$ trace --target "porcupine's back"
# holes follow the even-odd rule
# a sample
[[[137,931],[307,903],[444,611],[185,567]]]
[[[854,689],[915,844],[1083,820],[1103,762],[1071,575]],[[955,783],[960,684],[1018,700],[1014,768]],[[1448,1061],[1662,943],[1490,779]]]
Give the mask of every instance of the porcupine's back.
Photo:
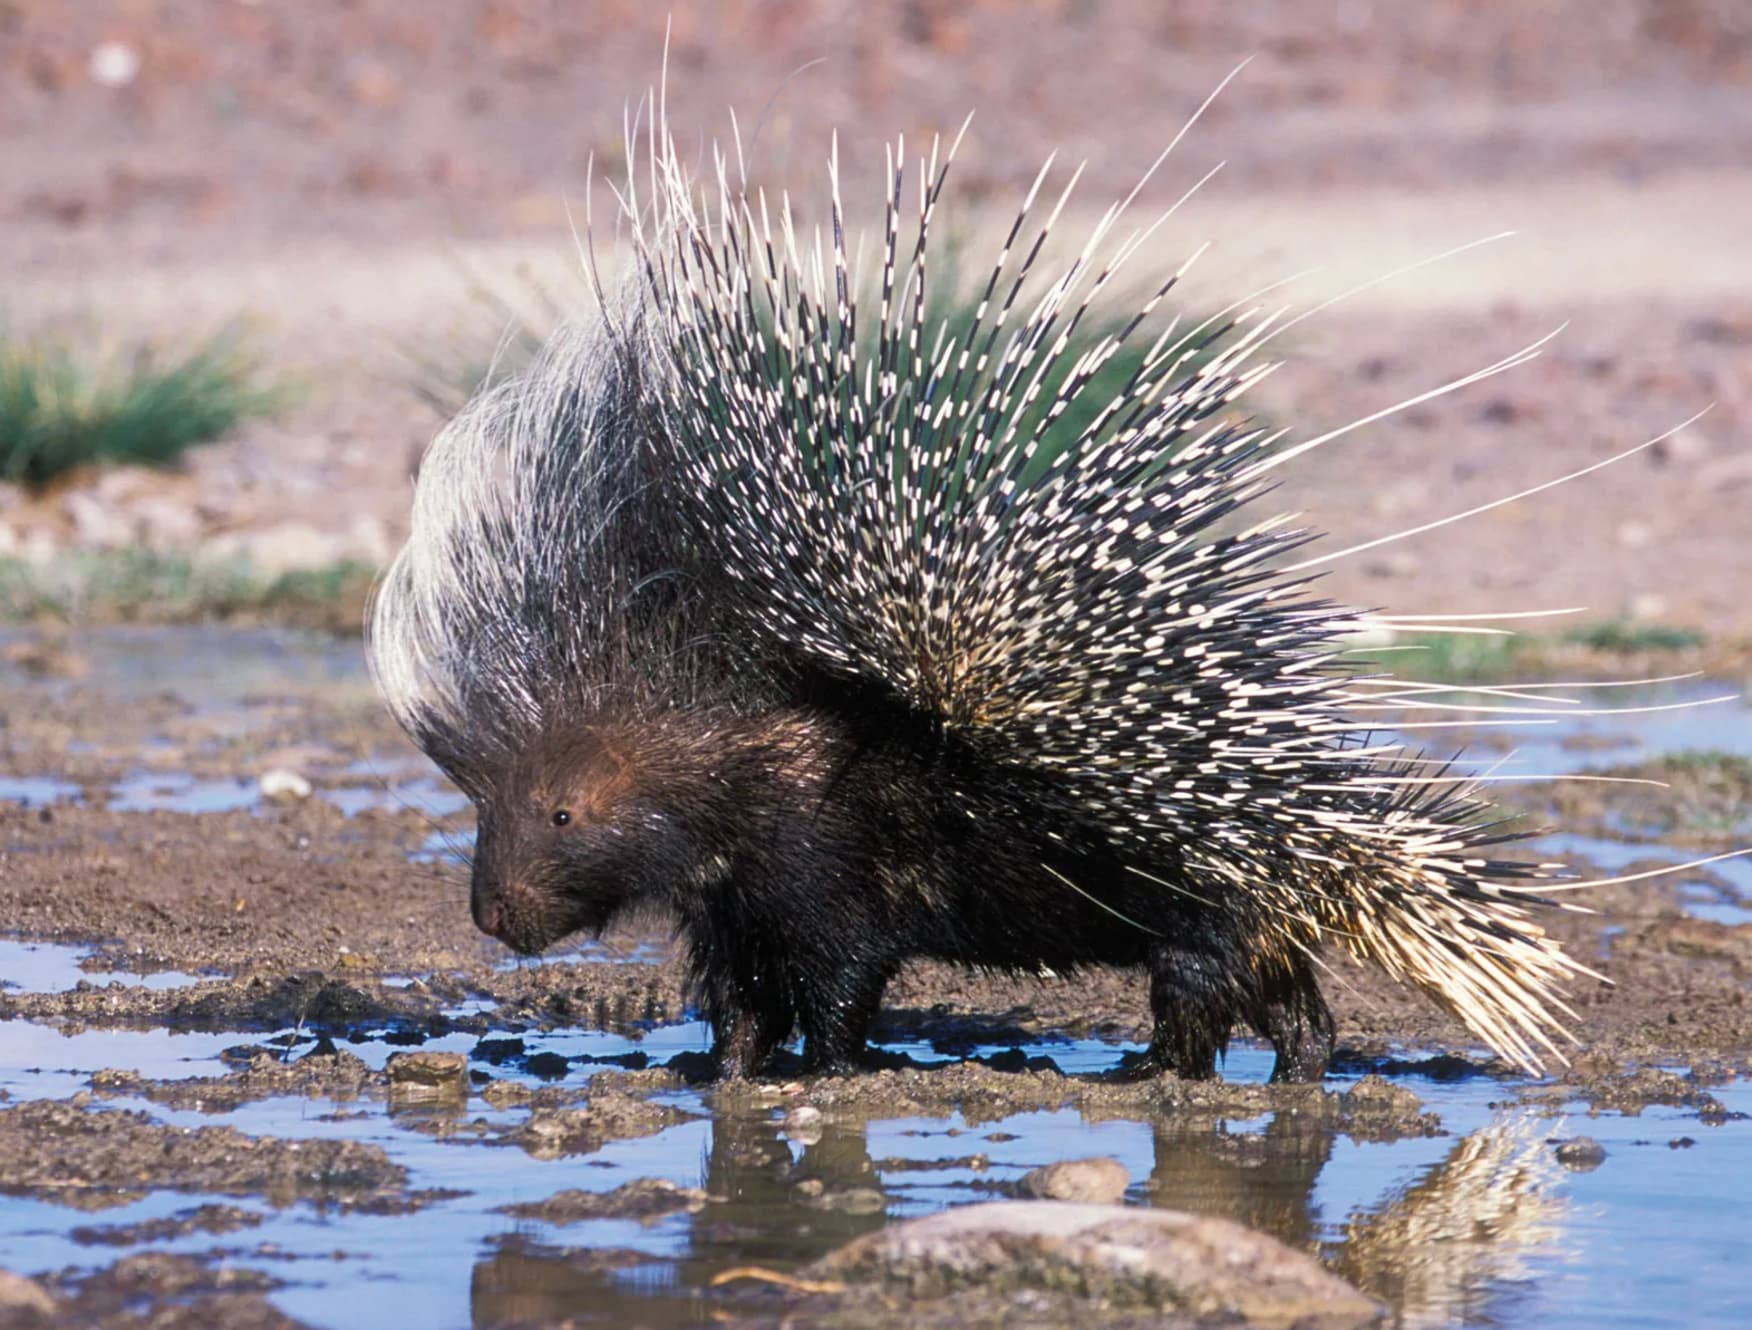
[[[1371,619],[1311,597],[1299,562],[1310,535],[1251,512],[1290,447],[1226,408],[1270,367],[1253,363],[1275,320],[1241,308],[1192,329],[1155,316],[1177,273],[1090,350],[1071,351],[1073,332],[1105,315],[1113,270],[1138,253],[1138,232],[1119,240],[1112,209],[1077,259],[1050,273],[1038,262],[1052,218],[1029,234],[1038,181],[994,266],[971,324],[948,334],[926,319],[927,240],[947,169],[926,168],[911,251],[900,242],[903,176],[892,163],[874,328],[864,324],[835,189],[829,248],[805,250],[789,216],[731,186],[721,163],[714,197],[702,200],[672,148],[657,144],[655,220],[639,237],[649,311],[666,362],[655,365],[662,453],[736,636],[813,674],[880,693],[992,764],[1049,782],[1067,816],[1102,835],[1129,872],[1153,881],[1172,862],[1163,892],[1186,893],[1242,920],[1241,932],[1290,950],[1334,940],[1430,992],[1503,1053],[1532,1068],[1558,1031],[1556,984],[1575,967],[1527,916],[1519,881],[1546,873],[1488,857],[1501,836],[1471,788],[1418,754],[1371,747],[1349,704],[1394,696],[1392,681],[1361,679],[1341,663],[1345,638]],[[1100,372],[1128,339],[1151,339],[1143,365],[1111,400],[1089,401]],[[1040,446],[1071,407],[1093,408],[1093,420],[1060,452]],[[1103,882],[1063,883],[1100,903]]]

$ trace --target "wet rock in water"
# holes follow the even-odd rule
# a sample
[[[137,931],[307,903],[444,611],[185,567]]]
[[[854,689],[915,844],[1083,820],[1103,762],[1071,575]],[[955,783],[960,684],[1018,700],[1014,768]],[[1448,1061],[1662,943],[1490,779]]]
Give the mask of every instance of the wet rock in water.
[[[0,1270],[0,1313],[6,1314],[8,1320],[20,1314],[51,1314],[54,1310],[54,1300],[40,1285],[30,1278],[8,1271]]]
[[[264,1272],[237,1266],[220,1259],[153,1252],[125,1256],[109,1267],[85,1273],[70,1270],[57,1277],[57,1290],[64,1298],[53,1321],[29,1319],[7,1320],[6,1325],[43,1326],[162,1327],[166,1330],[208,1330],[213,1326],[231,1330],[301,1330],[302,1325],[275,1308],[264,1295],[285,1285]]]
[[[1563,1166],[1571,1171],[1584,1172],[1595,1170],[1607,1159],[1607,1151],[1595,1140],[1586,1136],[1579,1136],[1557,1145],[1556,1157]]]
[[[808,1146],[818,1143],[822,1136],[824,1116],[819,1108],[807,1104],[793,1106],[785,1113],[782,1126],[785,1136],[792,1141]]]
[[[681,1187],[661,1178],[640,1178],[608,1192],[591,1192],[574,1189],[563,1190],[540,1202],[520,1203],[499,1207],[497,1212],[520,1218],[535,1219],[561,1225],[587,1220],[611,1218],[632,1218],[647,1222],[679,1211],[696,1212],[707,1204],[706,1193],[698,1189]]]
[[[81,1245],[129,1246],[181,1237],[198,1232],[217,1235],[263,1224],[265,1217],[262,1213],[228,1205],[206,1204],[172,1215],[131,1224],[87,1225],[74,1228],[69,1235]]]
[[[1062,1161],[1028,1171],[1017,1183],[1018,1193],[1038,1199],[1095,1204],[1116,1204],[1121,1200],[1130,1181],[1129,1171],[1111,1155]]]
[[[413,1051],[392,1054],[386,1064],[392,1104],[400,1106],[418,1104],[466,1102],[469,1090],[467,1058],[461,1053]]]
[[[651,1135],[696,1116],[671,1106],[655,1104],[634,1096],[616,1093],[593,1094],[583,1108],[547,1108],[538,1106],[512,1138],[528,1153],[540,1159],[593,1152],[609,1141]]]
[[[880,1191],[873,1188],[856,1187],[833,1190],[820,1186],[810,1188],[800,1185],[796,1190],[798,1203],[808,1208],[830,1213],[853,1215],[864,1215],[881,1213],[887,1208],[887,1197]]]
[[[380,1196],[405,1194],[407,1173],[377,1146],[347,1140],[293,1140],[247,1135],[229,1127],[180,1128],[162,1125],[141,1112],[93,1109],[77,1101],[31,1101],[0,1110],[0,1175],[13,1190],[80,1209],[99,1209],[134,1201],[148,1191],[160,1189],[239,1195],[263,1195],[276,1206],[311,1199],[352,1205]]]
[[[522,1083],[505,1079],[496,1079],[487,1083],[480,1091],[482,1098],[493,1107],[501,1109],[528,1104],[534,1096],[534,1091],[528,1086]]]
[[[812,1266],[810,1273],[831,1279],[904,1285],[915,1297],[936,1298],[967,1291],[989,1298],[1020,1288],[1042,1289],[1119,1306],[1143,1306],[1201,1317],[1234,1317],[1252,1325],[1333,1329],[1367,1324],[1380,1314],[1378,1305],[1309,1257],[1270,1237],[1224,1219],[1166,1210],[1034,1201],[1000,1201],[954,1209],[888,1227],[855,1240]]]
[[[91,1088],[97,1095],[113,1098],[144,1098],[171,1108],[209,1113],[231,1111],[244,1104],[277,1097],[300,1096],[344,1102],[382,1094],[386,1076],[344,1049],[322,1057],[304,1057],[288,1063],[270,1050],[252,1046],[230,1061],[241,1062],[237,1070],[221,1077],[195,1077],[152,1080],[130,1070],[102,1069],[91,1074]]]

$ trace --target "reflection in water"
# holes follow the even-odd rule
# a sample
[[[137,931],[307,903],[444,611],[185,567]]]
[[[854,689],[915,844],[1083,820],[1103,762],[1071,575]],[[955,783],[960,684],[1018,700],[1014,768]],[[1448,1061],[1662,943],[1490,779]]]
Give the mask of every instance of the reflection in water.
[[[799,1268],[886,1222],[885,1205],[877,1203],[882,1183],[869,1154],[863,1125],[826,1124],[797,1157],[777,1122],[764,1113],[723,1113],[715,1118],[701,1185],[714,1200],[701,1212],[664,1221],[681,1227],[685,1255],[673,1265],[609,1246],[585,1248],[543,1244],[525,1233],[501,1240],[494,1255],[476,1265],[471,1282],[472,1325],[480,1328],[571,1320],[582,1324],[674,1326],[710,1321],[703,1293],[716,1272],[747,1264],[785,1271]],[[561,1242],[602,1243],[598,1224],[555,1230]]]
[[[1563,1171],[1547,1141],[1556,1126],[1549,1118],[1521,1114],[1503,1116],[1459,1141],[1446,1158],[1413,1183],[1368,1210],[1355,1213],[1327,1254],[1334,1270],[1395,1308],[1392,1325],[1407,1327],[1448,1325],[1495,1326],[1515,1320],[1510,1307],[1533,1278],[1532,1257],[1559,1255],[1568,1205],[1556,1184]]]
[[[1183,1126],[1170,1119],[1158,1125],[1155,1135],[1155,1161],[1149,1183],[1150,1201],[1159,1206],[1228,1218],[1269,1233],[1297,1249],[1314,1250],[1317,1241],[1318,1212],[1313,1200],[1314,1183],[1330,1157],[1333,1137],[1330,1125],[1308,1117],[1282,1113],[1274,1114],[1262,1131],[1233,1132],[1228,1122]]]
[[[1554,1124],[1533,1114],[1501,1117],[1463,1139],[1417,1179],[1350,1215],[1341,1228],[1322,1223],[1314,1188],[1333,1151],[1332,1124],[1313,1115],[1279,1113],[1262,1126],[1174,1117],[1155,1123],[1148,1194],[1155,1204],[1231,1218],[1322,1256],[1334,1269],[1391,1306],[1394,1326],[1501,1325],[1530,1273],[1532,1258],[1557,1252],[1566,1205],[1553,1184],[1562,1172],[1546,1142]],[[660,1220],[662,1256],[632,1223],[613,1221],[552,1230],[537,1223],[497,1241],[495,1253],[474,1268],[471,1311],[477,1328],[572,1319],[581,1323],[674,1326],[710,1321],[718,1296],[708,1291],[713,1274],[747,1264],[791,1272],[886,1222],[900,1184],[885,1185],[883,1172],[904,1161],[873,1162],[864,1123],[823,1122],[804,1145],[792,1144],[773,1117],[758,1111],[718,1116],[700,1180],[713,1201],[701,1211]],[[1062,1134],[1046,1149],[1025,1114],[991,1125],[1016,1134],[1005,1153],[1030,1166],[1065,1157]],[[939,1199],[987,1200],[991,1190],[977,1186]],[[946,1155],[966,1150],[964,1138],[944,1147]]]

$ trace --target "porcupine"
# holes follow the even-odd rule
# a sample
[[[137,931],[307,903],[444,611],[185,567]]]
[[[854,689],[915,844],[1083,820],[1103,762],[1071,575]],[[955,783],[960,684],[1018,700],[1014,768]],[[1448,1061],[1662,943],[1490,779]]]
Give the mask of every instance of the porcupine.
[[[1371,739],[1354,706],[1426,695],[1349,662],[1348,636],[1379,619],[1313,596],[1307,533],[1283,518],[1251,520],[1278,464],[1308,447],[1233,412],[1232,403],[1270,367],[1255,360],[1280,323],[1240,306],[1194,327],[1158,311],[1181,274],[1170,273],[1089,349],[1072,354],[1073,334],[1101,314],[1152,227],[1114,242],[1123,207],[1109,210],[1080,254],[1044,275],[1047,236],[1071,189],[1034,231],[1046,168],[1026,196],[965,327],[932,326],[926,304],[927,240],[955,150],[919,163],[918,214],[903,245],[904,149],[890,151],[875,327],[868,328],[842,219],[835,145],[830,240],[806,253],[790,214],[732,184],[721,154],[713,193],[699,191],[665,134],[651,134],[650,199],[626,193],[636,270],[591,325],[562,331],[534,368],[474,402],[438,437],[422,465],[410,537],[379,588],[368,643],[375,674],[395,716],[476,805],[471,907],[478,927],[526,954],[648,906],[674,917],[723,1076],[754,1073],[800,1028],[807,1068],[838,1072],[860,1061],[887,982],[915,956],[1028,975],[1109,964],[1147,969],[1153,1037],[1134,1071],[1211,1077],[1235,1027],[1250,1026],[1275,1047],[1274,1079],[1318,1080],[1334,1049],[1334,1022],[1315,975],[1329,943],[1420,987],[1513,1062],[1533,1070],[1564,1032],[1560,982],[1582,969],[1529,917],[1549,868],[1491,857],[1513,834],[1450,767]],[[1150,339],[1137,371],[1098,402],[1099,371],[1132,339]],[[1074,405],[1095,408],[1069,447],[1042,448],[1050,426]]]

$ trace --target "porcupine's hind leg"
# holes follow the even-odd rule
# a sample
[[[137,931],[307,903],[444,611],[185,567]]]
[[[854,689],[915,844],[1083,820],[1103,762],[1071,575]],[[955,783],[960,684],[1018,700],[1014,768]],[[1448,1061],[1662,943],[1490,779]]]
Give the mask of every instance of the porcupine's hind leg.
[[[1218,1056],[1226,1049],[1230,1033],[1240,1011],[1232,959],[1220,949],[1163,940],[1150,947],[1150,1002],[1154,1030],[1144,1057],[1127,1065],[1121,1073],[1128,1079],[1138,1079],[1169,1072],[1189,1081],[1214,1078]]]
[[[846,1075],[868,1062],[868,1032],[880,1010],[882,994],[895,969],[891,962],[880,954],[836,957],[832,970],[811,975],[813,991],[801,1001],[805,1071],[819,1075]]]
[[[1150,1045],[1142,1060],[1126,1069],[1131,1077],[1171,1072],[1185,1079],[1209,1079],[1216,1074],[1217,1058],[1225,1051],[1234,1025],[1244,1020],[1274,1046],[1272,1082],[1316,1082],[1323,1077],[1333,1049],[1336,1029],[1307,957],[1297,953],[1267,961],[1258,955],[1254,940],[1231,936],[1225,944],[1198,947],[1164,941],[1152,948],[1150,959],[1153,1031]]]
[[[1298,952],[1256,971],[1257,995],[1247,1018],[1259,1033],[1272,1044],[1276,1054],[1271,1082],[1312,1083],[1323,1079],[1337,1038],[1334,1019],[1320,991],[1309,957]]]

